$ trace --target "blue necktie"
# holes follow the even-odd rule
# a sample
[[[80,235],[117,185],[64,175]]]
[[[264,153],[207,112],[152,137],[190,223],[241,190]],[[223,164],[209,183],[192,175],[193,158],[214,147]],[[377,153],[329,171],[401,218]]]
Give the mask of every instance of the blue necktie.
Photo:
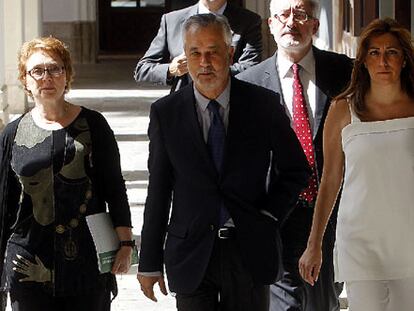
[[[209,129],[207,143],[209,151],[218,173],[221,173],[225,140],[225,128],[219,112],[219,108],[220,106],[218,102],[213,100],[209,102],[207,107],[210,112],[212,116],[210,123],[210,127]]]
[[[211,100],[207,107],[212,115],[210,122],[210,126],[208,134],[207,145],[211,156],[217,170],[219,174],[221,173],[223,158],[225,142],[225,128],[221,117],[219,111],[220,104],[214,100]],[[230,217],[229,213],[222,203],[220,210],[220,226],[224,225]]]

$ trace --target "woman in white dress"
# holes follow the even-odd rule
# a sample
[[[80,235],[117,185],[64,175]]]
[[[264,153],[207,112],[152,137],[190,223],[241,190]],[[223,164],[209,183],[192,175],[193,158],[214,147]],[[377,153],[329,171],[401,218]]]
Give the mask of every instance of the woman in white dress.
[[[316,204],[312,228],[306,249],[299,262],[299,269],[303,279],[312,285],[317,281],[322,259],[321,248],[325,228],[342,185],[338,215],[334,260],[336,280],[346,282],[350,311],[406,311],[414,309],[414,52],[410,33],[393,19],[371,21],[361,35],[350,85],[331,105],[325,124],[324,137],[324,170]]]

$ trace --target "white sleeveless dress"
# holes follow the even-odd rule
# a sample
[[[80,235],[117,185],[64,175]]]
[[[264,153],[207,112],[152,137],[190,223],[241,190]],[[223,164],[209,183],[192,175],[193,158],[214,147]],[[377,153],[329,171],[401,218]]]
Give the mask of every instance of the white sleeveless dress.
[[[342,130],[342,146],[345,156],[345,172],[343,190],[339,208],[334,259],[335,263],[335,280],[340,281],[373,280],[387,280],[414,277],[414,117],[402,118],[383,121],[369,122],[361,122],[351,110],[351,123]]]

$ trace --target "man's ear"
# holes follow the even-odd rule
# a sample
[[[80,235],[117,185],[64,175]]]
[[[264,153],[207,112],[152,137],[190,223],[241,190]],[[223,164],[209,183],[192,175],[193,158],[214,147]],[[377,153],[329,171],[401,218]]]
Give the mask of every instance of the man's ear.
[[[317,32],[319,28],[320,23],[318,19],[314,19],[313,22],[313,34],[314,36]]]
[[[273,18],[271,17],[269,17],[267,21],[269,26],[270,28],[273,21]]]
[[[273,34],[273,27],[275,26],[274,22],[275,24],[275,19],[271,17],[269,17],[268,20],[267,20],[270,33]]]
[[[230,46],[229,49],[229,54],[230,64],[233,64],[233,61],[235,49],[233,46]]]

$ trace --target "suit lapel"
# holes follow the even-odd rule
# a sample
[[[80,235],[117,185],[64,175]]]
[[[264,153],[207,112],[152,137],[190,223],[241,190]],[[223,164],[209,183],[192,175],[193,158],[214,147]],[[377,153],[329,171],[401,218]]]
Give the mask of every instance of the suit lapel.
[[[318,87],[316,85],[316,108],[314,122],[314,135],[313,133],[314,139],[317,134],[319,130],[324,113],[326,105],[327,105],[328,98],[326,94]]]
[[[277,53],[276,53],[268,60],[270,60],[269,65],[266,69],[263,78],[263,86],[280,94],[280,102],[284,107],[285,105],[284,99],[283,97],[283,93],[280,81],[279,76],[277,65]]]
[[[237,79],[233,78],[231,80],[230,100],[229,101],[230,107],[226,138],[225,151],[224,149],[223,173],[226,169],[226,165],[229,160],[229,152],[231,147],[231,143],[237,140],[236,138],[244,135],[244,130],[246,129],[246,125],[248,121],[247,117],[249,114],[249,105],[243,97],[240,91],[240,83]]]
[[[229,100],[230,107],[228,124],[227,133],[227,138],[229,139],[235,135],[240,135],[240,132],[246,127],[242,125],[244,125],[246,121],[246,116],[248,115],[247,104],[241,94],[240,89],[239,81],[234,78],[231,79],[230,102]]]
[[[314,137],[316,136],[320,128],[322,119],[324,115],[327,104],[329,99],[327,94],[323,90],[321,87],[322,85],[326,85],[326,79],[330,78],[325,75],[326,69],[320,70],[320,68],[327,68],[323,64],[323,58],[320,52],[317,48],[313,47],[315,62],[316,87],[316,105],[314,123]]]
[[[234,15],[233,8],[229,2],[228,1],[225,9],[223,13],[223,14],[228,20],[231,25],[230,20],[232,20]]]
[[[182,93],[183,109],[185,116],[184,120],[188,120],[188,123],[184,123],[185,131],[191,138],[202,160],[206,162],[209,169],[217,174],[214,164],[209,154],[207,146],[204,140],[203,134],[199,122],[195,106],[196,105],[193,90],[193,84],[191,84],[182,89]]]

